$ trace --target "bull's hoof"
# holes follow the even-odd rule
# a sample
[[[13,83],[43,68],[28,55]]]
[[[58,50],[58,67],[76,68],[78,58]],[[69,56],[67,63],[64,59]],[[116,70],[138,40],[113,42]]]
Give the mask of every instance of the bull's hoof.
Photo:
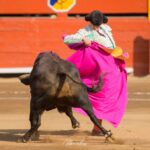
[[[26,143],[30,141],[30,139],[24,136],[22,136],[22,137],[18,139],[18,142]]]
[[[108,132],[107,130],[106,137],[112,137],[112,133],[110,129]]]
[[[115,143],[115,139],[112,135],[111,137],[106,137],[105,142],[106,143]]]
[[[80,124],[81,123],[77,122],[76,123],[72,125],[72,127],[73,129],[80,128]]]
[[[115,141],[115,139],[111,131],[108,131],[106,135],[105,134],[106,137],[105,142],[114,143]]]
[[[40,138],[40,134],[37,130],[31,137],[31,140],[34,141],[38,141]]]

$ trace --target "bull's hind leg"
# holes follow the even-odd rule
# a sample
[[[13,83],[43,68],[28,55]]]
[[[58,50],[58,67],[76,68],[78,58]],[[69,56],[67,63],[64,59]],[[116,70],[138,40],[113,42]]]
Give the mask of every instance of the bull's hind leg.
[[[70,118],[72,125],[72,127],[73,129],[81,127],[80,126],[80,124],[73,115],[72,110],[72,108],[71,107],[67,107],[66,112],[65,110],[66,115]]]
[[[38,129],[41,124],[41,115],[43,112],[43,110],[37,110],[31,107],[30,114],[30,122],[31,126],[30,130],[28,130],[22,138],[22,142],[26,142],[30,140],[33,134],[36,134]]]
[[[101,124],[94,114],[93,109],[92,111],[92,107],[89,101],[90,100],[86,100],[89,98],[83,98],[82,96],[82,101],[80,98],[80,100],[82,103],[83,104],[79,106],[87,113],[91,120],[102,132],[102,133],[108,137],[111,137],[112,133],[111,132],[106,130]]]

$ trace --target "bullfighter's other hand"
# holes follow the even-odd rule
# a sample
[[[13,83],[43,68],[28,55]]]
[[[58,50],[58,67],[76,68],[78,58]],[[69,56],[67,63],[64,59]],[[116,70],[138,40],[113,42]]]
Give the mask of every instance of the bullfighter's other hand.
[[[91,45],[91,41],[85,37],[84,36],[82,40],[83,42],[86,46],[90,46]]]

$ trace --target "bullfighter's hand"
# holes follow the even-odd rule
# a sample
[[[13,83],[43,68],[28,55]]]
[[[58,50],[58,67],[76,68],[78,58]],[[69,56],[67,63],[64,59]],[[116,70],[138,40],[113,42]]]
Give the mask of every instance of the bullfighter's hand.
[[[91,45],[91,41],[85,37],[84,36],[82,40],[83,42],[86,46],[90,46]]]

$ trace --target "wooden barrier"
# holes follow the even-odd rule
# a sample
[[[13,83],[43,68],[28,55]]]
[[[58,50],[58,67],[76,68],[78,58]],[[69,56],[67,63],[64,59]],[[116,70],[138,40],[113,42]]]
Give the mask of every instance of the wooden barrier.
[[[148,19],[150,22],[150,0],[148,0]]]
[[[93,10],[97,9],[107,14],[118,15],[137,15],[137,17],[115,17],[110,17],[109,23],[113,30],[114,35],[117,45],[128,51],[130,55],[130,59],[127,62],[127,66],[136,68],[137,73],[143,74],[143,69],[147,71],[147,69],[150,68],[149,54],[150,49],[150,45],[148,44],[150,40],[150,23],[146,17],[138,17],[138,14],[143,15],[148,15],[150,21],[150,0],[105,0],[106,1],[98,0],[93,0],[89,1],[85,0],[77,0],[77,4],[67,13],[57,13],[57,17],[52,19],[49,15],[55,13],[48,5],[48,0],[0,0],[0,61],[0,68],[28,67],[31,67],[37,54],[42,51],[52,50],[65,59],[74,52],[65,46],[62,39],[62,35],[66,33],[69,34],[76,32],[79,29],[87,24],[82,17],[67,17],[67,14],[86,14]],[[42,17],[38,17],[39,14]],[[29,15],[31,17],[26,17]]]
[[[80,14],[88,13],[92,10],[98,9],[105,13],[113,14],[120,13],[118,14],[124,13],[128,14],[135,13],[143,13],[147,14],[148,10],[148,4],[147,0],[87,0],[77,0],[77,4],[73,7],[69,13],[72,14],[77,14],[82,13]],[[48,0],[0,0],[0,14],[47,14],[54,13],[51,8],[48,7]]]
[[[1,49],[0,57],[0,67],[25,67],[32,66],[34,60],[38,52],[49,50],[52,50],[59,54],[61,57],[66,58],[72,53],[75,52],[66,47],[62,39],[62,35],[66,33],[66,34],[70,34],[76,32],[79,28],[84,27],[87,23],[82,19],[62,19],[64,18],[59,19],[39,18],[0,18],[0,51]],[[128,51],[130,55],[130,59],[126,62],[128,67],[132,67],[134,62],[134,57],[135,43],[135,39],[140,36],[145,39],[150,39],[150,22],[145,19],[141,19],[131,18],[133,19],[125,18],[110,18],[109,23],[113,29],[114,36],[116,40],[117,45]],[[140,48],[141,46],[141,52],[144,47],[141,41]],[[145,52],[143,55],[147,55]]]

